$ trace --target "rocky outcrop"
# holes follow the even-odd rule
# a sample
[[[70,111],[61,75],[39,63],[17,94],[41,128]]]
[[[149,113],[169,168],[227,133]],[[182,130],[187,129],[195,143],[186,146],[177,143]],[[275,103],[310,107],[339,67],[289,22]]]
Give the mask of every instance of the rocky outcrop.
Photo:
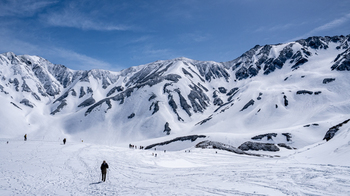
[[[273,156],[265,155],[261,154],[257,154],[245,152],[242,150],[238,148],[234,147],[230,145],[219,142],[211,141],[207,140],[199,143],[195,146],[196,148],[209,149],[214,149],[223,150],[231,152],[242,155],[256,156],[261,157],[275,157]]]
[[[335,78],[325,78],[322,83],[325,84],[335,81]]]
[[[343,71],[350,71],[350,48],[348,49],[342,53],[338,55],[334,61],[334,63],[331,68],[332,70]]]
[[[157,146],[163,146],[174,142],[181,141],[186,141],[190,140],[192,142],[196,141],[199,138],[204,138],[207,136],[203,135],[190,135],[188,136],[178,137],[174,139],[167,141],[159,143],[154,143],[156,144],[149,145],[145,147],[146,151],[148,149],[150,149]]]
[[[131,119],[134,117],[135,117],[135,113],[132,113],[126,118]]]
[[[162,132],[164,132],[168,135],[170,135],[171,129],[169,126],[169,124],[167,121],[164,127],[164,131]]]
[[[277,135],[277,133],[266,133],[268,134],[263,134],[255,136],[250,139],[255,140],[260,140],[264,138],[265,136],[267,140],[272,140],[272,137],[276,137]]]
[[[253,150],[256,151],[262,150],[263,151],[270,151],[275,152],[280,150],[275,144],[271,143],[262,143],[247,141],[239,146],[238,149],[239,149],[243,151]]]
[[[337,131],[338,132],[340,128],[341,126],[342,128],[342,126],[350,121],[350,119],[344,121],[343,122],[336,125],[330,128],[329,129],[326,133],[323,139],[324,140],[328,141],[334,137]]]
[[[86,107],[91,105],[95,103],[96,102],[94,98],[92,97],[91,97],[87,99],[78,105],[78,107]]]
[[[295,93],[297,94],[307,94],[311,95],[314,93],[312,91],[304,90],[300,90]]]
[[[27,99],[24,99],[20,101],[20,103],[29,107],[33,108],[35,105]]]
[[[239,111],[242,111],[246,109],[250,106],[254,105],[255,101],[252,99]]]
[[[62,110],[67,104],[66,100],[62,100],[60,104],[59,104],[55,110],[50,113],[52,115],[54,115]]]

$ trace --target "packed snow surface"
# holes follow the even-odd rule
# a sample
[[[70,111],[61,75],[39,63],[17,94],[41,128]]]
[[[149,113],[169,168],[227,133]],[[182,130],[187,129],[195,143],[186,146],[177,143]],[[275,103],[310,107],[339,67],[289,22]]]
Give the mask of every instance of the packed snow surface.
[[[337,151],[332,148],[332,142],[322,142],[316,145],[294,151],[288,155],[273,158],[246,156],[213,149],[202,149],[190,148],[177,151],[141,150],[115,146],[99,145],[82,142],[68,142],[63,146],[61,139],[56,141],[32,140],[23,141],[19,140],[10,140],[9,143],[2,137],[0,151],[0,195],[138,195],[323,195],[332,195],[337,196],[350,194],[350,165],[346,160],[337,162],[340,164],[326,164],[329,160],[328,156],[332,151],[334,155],[349,154],[349,147]],[[100,165],[104,159],[109,165],[106,182],[101,182]],[[311,155],[315,154],[320,155],[320,151],[324,151],[324,156],[322,160]],[[340,160],[333,156],[335,163]]]

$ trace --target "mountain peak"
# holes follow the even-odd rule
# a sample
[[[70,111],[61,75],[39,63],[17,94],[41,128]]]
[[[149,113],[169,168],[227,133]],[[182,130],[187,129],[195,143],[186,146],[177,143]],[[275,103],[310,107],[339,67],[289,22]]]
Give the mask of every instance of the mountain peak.
[[[347,92],[341,89],[346,89],[348,84],[346,75],[339,72],[349,70],[348,44],[350,36],[335,36],[333,37],[313,37],[283,44],[256,46],[232,61],[222,63],[211,61],[200,61],[182,57],[169,60],[162,60],[126,69],[120,72],[112,72],[105,70],[74,71],[62,65],[55,65],[40,57],[27,55],[17,56],[11,52],[0,55],[0,98],[13,118],[19,119],[18,114],[25,116],[23,123],[36,126],[26,126],[26,129],[36,132],[48,129],[53,124],[62,132],[77,137],[84,137],[94,140],[104,139],[112,142],[147,139],[167,135],[206,131],[241,132],[253,133],[261,131],[275,130],[293,131],[288,127],[299,127],[314,121],[321,121],[325,127],[330,116],[340,116],[347,103]],[[9,126],[5,133],[19,132],[21,129]],[[34,119],[44,119],[44,125]],[[308,115],[300,120],[304,113]],[[102,131],[105,135],[101,136]]]

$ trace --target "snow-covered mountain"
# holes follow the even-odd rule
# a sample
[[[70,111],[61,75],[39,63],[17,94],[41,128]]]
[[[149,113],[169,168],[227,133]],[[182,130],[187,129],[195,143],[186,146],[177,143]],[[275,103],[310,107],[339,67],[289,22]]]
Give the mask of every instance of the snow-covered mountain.
[[[121,142],[138,141],[160,137],[171,138],[178,136],[194,134],[204,134],[214,140],[237,146],[259,135],[258,140],[266,141],[283,142],[298,148],[321,141],[330,128],[349,119],[350,97],[350,35],[329,37],[313,37],[283,44],[256,46],[234,60],[227,62],[198,61],[185,58],[178,58],[170,60],[162,60],[147,64],[133,67],[117,72],[102,70],[76,71],[61,65],[53,64],[39,56],[17,55],[10,52],[0,55],[0,97],[1,109],[0,134],[4,137],[21,137],[26,133],[33,138],[50,138],[67,137],[72,139],[111,144]]]

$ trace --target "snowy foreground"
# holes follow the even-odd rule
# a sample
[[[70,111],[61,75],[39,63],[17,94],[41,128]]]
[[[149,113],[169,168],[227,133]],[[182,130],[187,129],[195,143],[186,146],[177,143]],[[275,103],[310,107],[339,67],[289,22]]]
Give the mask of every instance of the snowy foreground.
[[[7,144],[5,139],[0,139],[0,195],[135,195],[336,195],[350,195],[350,164],[316,164],[308,160],[307,152],[297,151],[290,155],[273,158],[266,158],[238,155],[228,152],[209,149],[190,149],[178,151],[172,151],[136,150],[125,147],[106,146],[84,143],[68,143],[64,145],[59,141],[11,141]],[[109,165],[106,182],[101,182],[100,171],[99,167],[104,159]],[[157,152],[157,157],[151,155]],[[344,155],[350,154],[347,151]]]

